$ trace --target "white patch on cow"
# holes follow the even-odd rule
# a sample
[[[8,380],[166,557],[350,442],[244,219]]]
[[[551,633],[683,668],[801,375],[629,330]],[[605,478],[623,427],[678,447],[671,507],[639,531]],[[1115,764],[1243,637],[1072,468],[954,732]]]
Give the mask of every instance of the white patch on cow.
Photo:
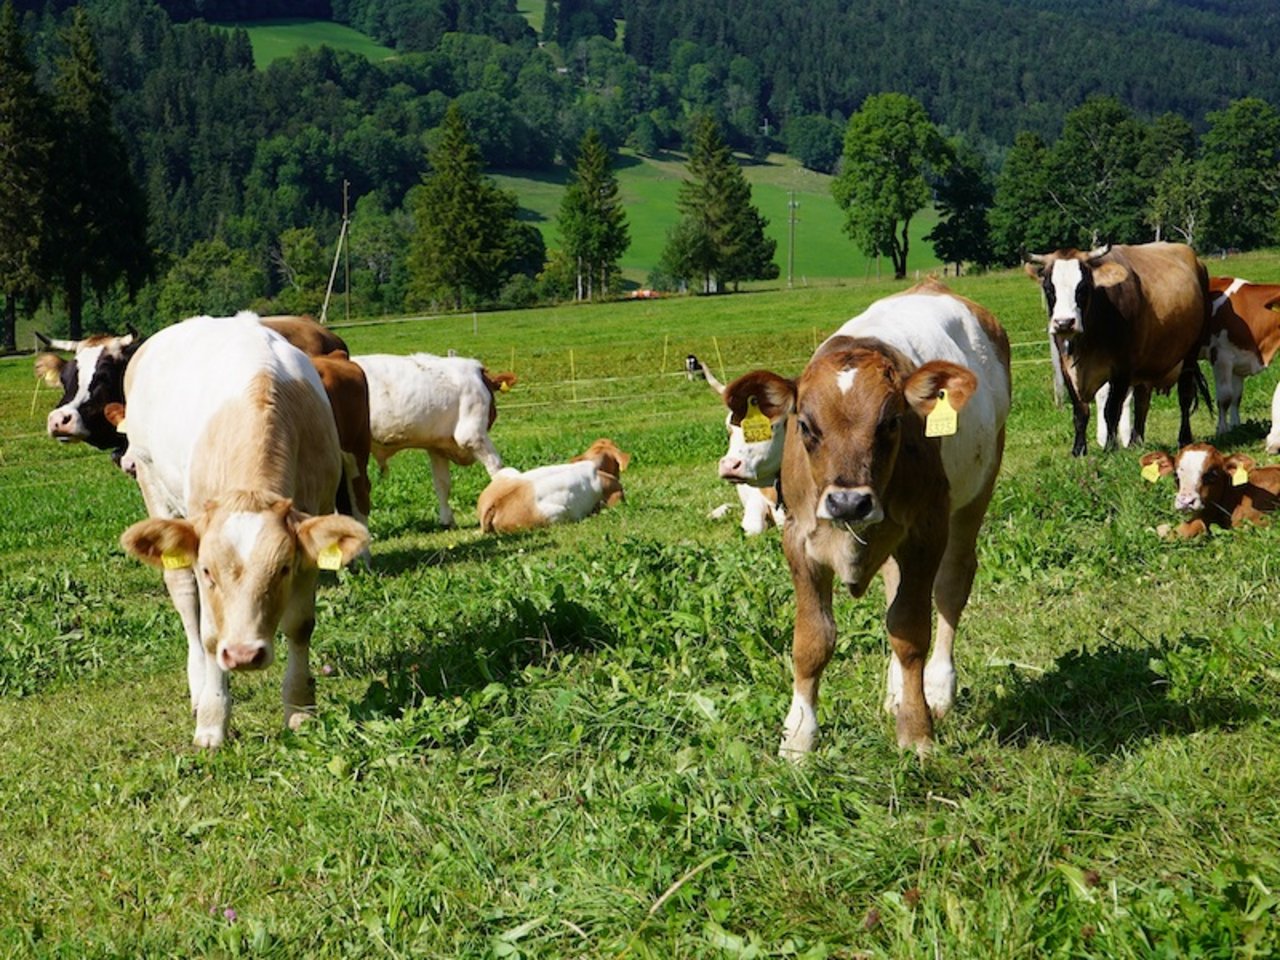
[[[728,451],[719,461],[719,476],[723,479],[759,487],[771,487],[780,474],[785,440],[785,432],[778,421],[773,422],[770,440],[748,443],[741,425],[732,423],[732,412],[726,415],[726,426],[729,437]]]
[[[264,525],[264,517],[262,513],[238,512],[228,516],[222,528],[223,536],[236,551],[242,561],[248,563]]]
[[[792,704],[784,724],[784,729],[779,754],[782,758],[797,761],[803,759],[812,749],[817,736],[818,726],[814,706],[798,693],[793,693]]]
[[[1280,453],[1280,384],[1278,384],[1273,394],[1271,410],[1272,416],[1272,425],[1266,441],[1266,449],[1269,454],[1275,454]]]
[[[569,463],[550,465],[523,472],[511,470],[517,479],[531,490],[536,511],[549,523],[574,522],[583,519],[594,512],[603,499],[604,493],[596,464],[588,460]],[[513,479],[506,471],[511,468],[503,468],[504,479]]]
[[[1180,510],[1198,511],[1203,505],[1198,491],[1204,474],[1208,453],[1202,450],[1193,450],[1181,454],[1177,459],[1176,472],[1179,488],[1175,498],[1175,507]]]
[[[1083,280],[1083,268],[1079,261],[1071,259],[1057,261],[1052,268],[1051,279],[1055,294],[1055,302],[1049,320],[1051,334],[1056,327],[1062,332],[1079,333],[1083,331],[1083,319],[1077,303],[1076,292]]]
[[[1229,298],[1238,292],[1250,282],[1242,278],[1235,278],[1230,286],[1226,290],[1223,295]]]
[[[837,385],[842,394],[848,394],[852,388],[856,377],[857,372],[857,368],[849,368],[841,370],[837,373],[836,378]]]

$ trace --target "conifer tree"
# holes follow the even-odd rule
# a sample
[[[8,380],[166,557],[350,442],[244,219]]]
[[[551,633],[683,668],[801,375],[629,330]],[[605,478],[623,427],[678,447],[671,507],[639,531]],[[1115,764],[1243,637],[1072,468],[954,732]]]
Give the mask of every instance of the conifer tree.
[[[53,155],[49,215],[49,255],[52,271],[58,278],[68,314],[69,335],[74,339],[81,337],[86,283],[101,298],[122,278],[131,297],[152,271],[147,236],[146,198],[133,179],[125,147],[111,120],[112,95],[101,69],[85,8],[79,5],[65,35],[66,53],[57,60],[54,87],[55,148]]]
[[[627,219],[621,201],[617,179],[611,168],[609,152],[596,129],[591,128],[579,145],[578,159],[561,203],[558,224],[566,255],[575,263],[576,283],[575,299],[584,300],[608,294],[611,280],[618,274],[618,262],[630,243]]]
[[[516,196],[483,175],[480,151],[468,132],[462,113],[455,102],[448,107],[438,143],[428,153],[429,170],[412,201],[416,228],[409,253],[410,299],[419,304],[444,302],[456,308],[494,298],[504,281],[513,252],[509,243],[518,231]]]
[[[691,178],[680,185],[677,201],[683,219],[670,234],[663,260],[665,269],[683,278],[699,277],[703,293],[718,293],[727,281],[736,284],[743,279],[770,279],[778,276],[778,266],[772,262],[777,243],[763,235],[767,222],[752,203],[750,186],[712,118],[703,114],[695,120],[688,166]]]
[[[51,141],[45,119],[48,109],[47,100],[37,87],[34,68],[26,52],[25,41],[11,2],[6,1],[0,11],[0,279],[0,288],[5,298],[3,322],[0,326],[0,349],[11,351],[16,348],[16,325],[19,301],[40,291],[45,281],[41,266],[41,247],[44,225],[44,208]]]

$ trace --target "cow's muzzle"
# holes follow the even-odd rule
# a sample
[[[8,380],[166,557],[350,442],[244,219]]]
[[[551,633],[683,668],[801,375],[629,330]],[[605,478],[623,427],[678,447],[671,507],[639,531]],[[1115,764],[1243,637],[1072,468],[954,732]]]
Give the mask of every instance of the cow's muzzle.
[[[719,475],[722,480],[737,484],[743,484],[749,482],[752,478],[747,472],[745,462],[741,457],[726,455],[719,462]]]
[[[87,435],[80,417],[75,410],[67,407],[61,407],[50,412],[47,418],[47,429],[49,436],[64,443],[83,440]]]
[[[1202,498],[1196,493],[1187,494],[1183,493],[1179,493],[1175,496],[1174,505],[1176,510],[1185,513],[1193,513],[1202,509],[1203,505]]]
[[[217,657],[220,666],[226,671],[245,670],[255,670],[265,668],[272,662],[273,654],[271,646],[262,640],[255,640],[241,643],[229,643],[219,647]]]
[[[1062,317],[1060,318],[1053,318],[1051,322],[1052,333],[1056,336],[1072,336],[1082,331],[1076,317]]]
[[[869,486],[849,487],[828,487],[822,495],[817,512],[818,518],[829,520],[858,529],[877,523],[884,519],[884,513],[878,498],[873,490]]]

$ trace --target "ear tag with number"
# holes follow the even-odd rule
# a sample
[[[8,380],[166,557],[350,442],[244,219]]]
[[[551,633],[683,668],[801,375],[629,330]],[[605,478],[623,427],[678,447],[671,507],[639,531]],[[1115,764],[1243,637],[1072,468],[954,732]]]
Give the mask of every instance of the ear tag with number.
[[[745,441],[749,443],[765,442],[772,438],[772,424],[768,417],[759,409],[756,398],[752,397],[748,401],[747,412],[741,422]]]
[[[317,554],[317,564],[320,569],[335,571],[341,568],[342,564],[342,551],[340,546],[335,543],[324,548]]]
[[[1231,474],[1233,486],[1240,486],[1246,484],[1249,478],[1249,471],[1242,465],[1238,465]]]
[[[1141,477],[1145,480],[1151,483],[1156,483],[1160,477],[1160,471],[1159,464],[1153,461],[1142,467],[1141,473]]]
[[[957,412],[950,404],[946,390],[940,390],[934,407],[926,418],[925,437],[938,437],[954,435],[957,431]]]
[[[162,552],[161,558],[163,569],[170,570],[186,569],[192,567],[192,560],[190,554],[185,551],[179,550],[170,550]]]

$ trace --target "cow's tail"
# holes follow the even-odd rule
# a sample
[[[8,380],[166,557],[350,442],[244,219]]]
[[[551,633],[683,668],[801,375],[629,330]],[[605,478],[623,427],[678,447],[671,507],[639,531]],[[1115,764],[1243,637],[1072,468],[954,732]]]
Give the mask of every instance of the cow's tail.
[[[1202,397],[1210,414],[1215,412],[1213,399],[1209,389],[1207,380],[1198,362],[1192,360],[1192,366],[1194,370],[1198,396]],[[1193,410],[1195,409],[1195,405],[1193,401]]]

